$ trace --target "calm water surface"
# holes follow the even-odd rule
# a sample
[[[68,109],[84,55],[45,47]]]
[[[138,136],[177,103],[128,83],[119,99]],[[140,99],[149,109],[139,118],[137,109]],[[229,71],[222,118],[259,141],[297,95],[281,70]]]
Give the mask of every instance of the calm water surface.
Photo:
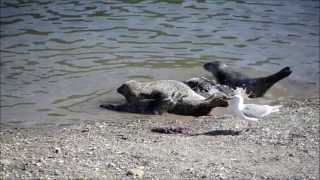
[[[275,72],[288,65],[293,69],[294,73],[287,79],[276,85],[266,97],[275,99],[309,95],[317,90],[319,78],[319,1],[297,0],[257,1],[249,0],[214,0],[210,1],[156,0],[151,1],[133,0],[124,1],[108,0],[89,1],[85,0],[3,0],[0,7],[1,39],[1,127],[62,126],[76,124],[85,120],[102,120],[112,118],[126,118],[139,117],[139,115],[113,112],[99,109],[98,105],[103,102],[116,102],[123,98],[114,91],[120,84],[129,79],[145,80],[160,79],[175,79],[182,80],[195,76],[211,76],[201,68],[202,63],[216,60],[223,61],[234,67],[255,75],[263,75]]]

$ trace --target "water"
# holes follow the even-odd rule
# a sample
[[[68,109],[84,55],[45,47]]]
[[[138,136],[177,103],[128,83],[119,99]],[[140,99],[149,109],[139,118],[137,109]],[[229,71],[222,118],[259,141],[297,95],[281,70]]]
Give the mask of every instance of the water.
[[[205,62],[216,60],[223,61],[243,71],[257,75],[270,74],[289,64],[294,72],[289,79],[282,81],[271,90],[268,96],[275,98],[287,98],[293,96],[301,96],[316,92],[318,86],[319,66],[319,1],[295,0],[267,1],[236,0],[194,1],[172,0],[156,0],[152,1],[132,0],[125,1],[107,0],[90,1],[82,0],[58,0],[54,1],[36,0],[3,0],[0,7],[1,15],[1,125],[5,127],[23,127],[68,126],[84,121],[130,118],[141,118],[140,115],[113,112],[99,109],[99,104],[103,102],[116,102],[123,98],[114,91],[123,82],[129,79],[145,80],[160,79],[175,79],[182,80],[195,76],[205,75],[211,76],[200,67]]]

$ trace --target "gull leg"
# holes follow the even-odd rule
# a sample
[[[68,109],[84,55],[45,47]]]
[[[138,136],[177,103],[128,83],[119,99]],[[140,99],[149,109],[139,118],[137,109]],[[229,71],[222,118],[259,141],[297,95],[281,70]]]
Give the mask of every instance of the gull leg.
[[[240,129],[246,129],[247,125],[248,125],[246,121],[241,118],[239,118],[239,122],[238,120],[236,125],[237,127],[235,128]]]

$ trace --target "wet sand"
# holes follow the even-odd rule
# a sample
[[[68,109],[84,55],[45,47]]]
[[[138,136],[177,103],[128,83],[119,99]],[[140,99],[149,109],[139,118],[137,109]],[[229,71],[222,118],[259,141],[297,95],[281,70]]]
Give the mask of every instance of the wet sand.
[[[247,124],[230,118],[201,117],[197,118],[168,115],[158,116],[137,116],[140,118],[123,118],[121,121],[107,118],[103,121],[88,121],[72,128],[50,128],[4,129],[0,130],[1,144],[0,179],[28,179],[32,178],[53,179],[77,178],[122,179],[142,178],[149,179],[268,179],[319,179],[319,97],[308,99],[293,99],[282,101],[283,107],[279,113],[272,114],[256,124],[250,129],[246,130]],[[216,133],[209,133],[205,135],[192,136],[177,134],[162,134],[151,132],[152,127],[166,127],[166,126],[191,128],[194,133],[209,132],[216,132],[220,130],[244,130],[238,135],[220,135]]]

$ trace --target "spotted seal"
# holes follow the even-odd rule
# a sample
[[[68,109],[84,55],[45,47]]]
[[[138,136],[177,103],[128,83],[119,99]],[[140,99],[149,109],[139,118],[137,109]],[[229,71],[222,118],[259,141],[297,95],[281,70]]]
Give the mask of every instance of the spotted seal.
[[[110,110],[126,112],[135,113],[152,114],[156,114],[160,115],[165,112],[166,112],[173,107],[175,103],[174,99],[177,99],[177,97],[173,98],[172,97],[168,97],[164,94],[158,91],[154,91],[149,95],[141,95],[140,99],[136,98],[134,101],[131,97],[130,99],[132,100],[125,102],[127,103],[117,105],[111,104],[103,104],[99,106],[102,108],[108,109]],[[143,100],[142,96],[146,97]],[[175,97],[175,94],[171,95]]]
[[[218,93],[222,93],[228,96],[233,96],[234,94],[234,90],[228,86],[219,84],[215,81],[214,80],[210,80],[204,77],[195,77],[184,81],[183,82],[187,85],[193,90],[197,93],[205,97],[208,97],[214,94]]]
[[[137,113],[158,114],[165,112],[173,113],[182,115],[199,116],[208,115],[213,107],[224,107],[228,106],[227,96],[221,93],[215,93],[206,98],[192,90],[189,86],[184,83],[180,81],[172,80],[158,80],[146,82],[141,82],[133,80],[130,80],[121,85],[116,91],[126,98],[127,102],[123,104],[118,105],[114,105],[108,104],[101,105],[101,107],[113,110],[131,112]]]

